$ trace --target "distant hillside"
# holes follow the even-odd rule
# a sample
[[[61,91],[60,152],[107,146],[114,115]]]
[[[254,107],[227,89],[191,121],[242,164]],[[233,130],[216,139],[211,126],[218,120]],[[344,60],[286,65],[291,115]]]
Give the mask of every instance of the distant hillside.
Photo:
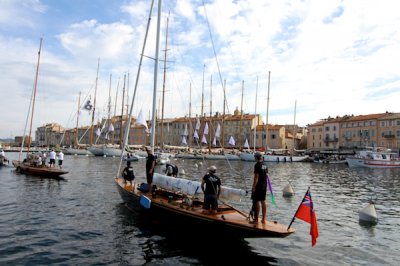
[[[14,140],[10,138],[3,138],[5,139],[0,138],[0,142],[5,142],[9,143],[10,142],[14,142]]]

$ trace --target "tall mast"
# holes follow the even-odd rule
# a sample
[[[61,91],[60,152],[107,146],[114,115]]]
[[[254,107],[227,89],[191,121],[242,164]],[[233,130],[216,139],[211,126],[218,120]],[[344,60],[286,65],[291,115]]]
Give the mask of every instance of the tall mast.
[[[191,84],[190,82],[190,86],[189,101],[189,129],[188,144],[189,148],[192,140],[192,127],[193,129],[191,118]]]
[[[161,0],[159,0],[158,3],[158,8],[157,25],[156,44],[154,72],[154,79],[153,100],[152,121],[152,129],[151,140],[150,142],[152,151],[154,151],[155,131],[156,111],[156,105],[157,85],[158,68],[159,58],[159,51],[160,31],[161,10]]]
[[[119,87],[119,83],[120,79],[119,77],[117,84],[117,88],[116,90],[115,101],[114,110],[113,117],[111,123],[115,122],[114,121],[115,115],[116,117],[117,101]],[[111,143],[114,144],[115,129],[112,133],[112,139]]]
[[[122,105],[120,124],[120,147],[123,148],[123,137],[122,139],[123,123],[124,107],[125,88],[126,79],[126,75],[124,75],[123,91],[122,94]]]
[[[124,148],[125,147],[128,141],[128,139],[132,117],[133,108],[137,89],[141,70],[142,63],[148,35],[150,25],[152,10],[153,10],[154,0],[152,0],[150,9],[149,13],[148,22],[146,27],[145,36],[141,52],[141,55],[139,61],[139,66],[137,72],[134,89],[131,103],[130,107],[129,116],[126,126],[126,129],[124,133],[123,144]],[[122,163],[122,157],[124,150],[122,147],[121,152],[121,158],[118,169],[117,174],[117,176],[119,176]]]
[[[204,120],[205,122],[204,107],[204,85],[205,79],[204,81],[205,71],[205,63],[203,66],[203,72],[202,89],[202,97],[201,108],[200,121],[203,120],[203,132],[201,136],[204,137],[204,131],[205,125]],[[200,144],[200,148],[202,148],[203,143],[201,138]]]
[[[107,127],[108,127],[107,130],[108,137],[110,138],[109,133],[110,126],[111,106],[111,88],[112,74],[110,74],[109,87],[109,91],[108,108],[108,112]]]
[[[211,74],[210,85],[210,110],[209,127],[209,133],[208,131],[209,137],[209,153],[211,153],[211,136],[212,138],[211,129],[213,128],[212,125],[212,76]]]
[[[268,124],[269,112],[269,108],[270,92],[270,79],[271,71],[269,71],[268,80],[268,86],[267,103],[266,120],[266,140],[265,144],[266,144],[265,148],[265,152],[269,151],[268,150]]]
[[[81,91],[79,92],[78,103],[77,117],[76,121],[75,136],[75,146],[77,149],[78,145],[78,134],[79,136],[78,131],[79,115],[80,105]]]
[[[164,142],[163,138],[164,126],[163,122],[164,120],[164,102],[165,92],[166,74],[166,69],[167,55],[168,37],[168,33],[169,17],[167,17],[166,36],[165,44],[164,59],[164,72],[163,81],[162,100],[162,105],[161,124],[160,143],[161,149],[165,148],[164,147]]]
[[[240,140],[239,144],[240,144],[239,148],[242,152],[243,148],[243,141],[242,126],[243,110],[243,97],[244,85],[244,81],[242,81],[242,89],[241,102],[240,119],[240,135],[239,140]]]
[[[37,87],[38,78],[40,59],[42,43],[43,38],[40,39],[40,44],[38,54],[38,58],[36,72],[34,86],[34,92],[32,102],[32,111],[31,115],[30,126],[28,142],[28,149],[27,153],[29,154],[30,151],[31,139],[32,125],[34,113],[35,102]]]
[[[221,134],[222,132],[221,136],[222,134],[221,141],[221,147],[223,150],[224,146],[224,125],[225,115],[225,111],[226,107],[225,109],[226,97],[226,79],[224,80],[223,95],[224,93],[223,98],[224,98],[223,105],[223,110],[222,121],[222,125],[221,125],[222,127]]]
[[[127,78],[126,84],[127,82],[126,91],[126,99],[127,97],[126,104],[126,121],[125,119],[126,125],[129,118],[129,109],[128,111],[129,107],[129,85],[130,77],[129,79],[130,75],[128,71]],[[128,136],[127,143],[124,145],[128,145],[129,139],[129,134]],[[124,140],[122,138],[122,144]],[[121,149],[124,147],[122,145]]]
[[[257,98],[258,90],[258,75],[257,78],[256,89],[255,106],[255,121],[256,123],[254,127],[253,137],[254,153],[256,152],[256,130],[258,123],[257,106],[257,100],[258,96]]]
[[[129,111],[129,83],[130,79],[129,76],[130,78],[129,71],[127,75],[127,79],[126,84],[127,82],[126,91],[126,115],[128,119]]]
[[[92,114],[91,126],[90,141],[90,145],[93,145],[93,141],[94,125],[94,121],[96,106],[96,100],[97,88],[98,82],[99,66],[100,58],[98,58],[97,75],[96,73],[95,87],[94,100]]]
[[[204,79],[205,67],[205,63],[203,66],[203,73],[202,88],[202,97],[201,108],[201,112],[200,117],[203,117],[204,113],[203,114],[204,102]]]
[[[297,100],[295,100],[294,115],[293,130],[293,149],[291,154],[292,156],[294,155],[295,143],[295,138],[296,134],[295,132],[296,118],[296,114]]]

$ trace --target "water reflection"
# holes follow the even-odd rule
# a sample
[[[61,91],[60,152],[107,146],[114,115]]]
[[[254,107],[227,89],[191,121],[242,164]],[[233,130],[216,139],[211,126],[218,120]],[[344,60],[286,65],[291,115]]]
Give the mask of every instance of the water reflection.
[[[137,242],[137,247],[141,251],[135,250],[136,255],[140,254],[141,259],[146,263],[154,263],[158,264],[168,260],[168,264],[221,265],[236,265],[240,264],[267,265],[271,263],[276,262],[275,258],[262,255],[255,252],[246,240],[234,238],[221,238],[217,235],[201,235],[197,233],[195,228],[190,231],[176,229],[174,230],[166,230],[165,226],[159,221],[151,221],[128,210],[123,204],[119,204],[118,207],[116,228],[120,228],[116,232],[118,243],[115,250],[119,250],[119,255],[126,259],[126,247],[132,246],[132,241]]]

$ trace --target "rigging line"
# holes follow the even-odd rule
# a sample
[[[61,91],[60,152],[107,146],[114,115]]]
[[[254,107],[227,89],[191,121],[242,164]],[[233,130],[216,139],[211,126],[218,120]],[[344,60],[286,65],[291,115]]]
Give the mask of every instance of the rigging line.
[[[218,72],[220,80],[220,81],[222,88],[224,87],[221,73],[220,69],[217,55],[215,49],[215,47],[213,39],[209,22],[205,5],[204,0],[202,0],[202,3],[204,8],[205,16],[209,32],[212,45],[214,54],[216,61]],[[227,100],[225,97],[226,107],[229,114],[229,109],[228,105]]]
[[[126,128],[125,133],[123,139],[123,144],[121,150],[120,160],[118,169],[117,174],[117,178],[120,174],[122,164],[123,154],[123,153],[128,141],[131,122],[134,103],[135,101],[138,84],[141,70],[144,53],[145,48],[146,46],[149,29],[150,25],[152,12],[153,10],[154,0],[152,0],[151,3],[149,13],[148,21],[147,25],[144,39],[138,68],[135,83],[134,90],[132,98],[128,120],[126,124]]]
[[[68,127],[70,123],[70,122],[78,116],[79,116],[79,112],[82,108],[86,102],[86,101],[90,94],[90,91],[93,89],[94,85],[93,83],[88,93],[83,100],[82,103],[80,103],[78,112],[77,110],[76,112],[73,108],[70,114],[69,119],[67,121],[65,128],[69,128]],[[64,132],[59,143],[59,145],[61,145],[63,141],[67,130],[64,130]]]

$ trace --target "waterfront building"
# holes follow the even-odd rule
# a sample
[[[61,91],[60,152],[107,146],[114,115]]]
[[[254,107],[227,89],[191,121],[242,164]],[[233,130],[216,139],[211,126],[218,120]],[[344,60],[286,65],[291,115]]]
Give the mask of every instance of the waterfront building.
[[[313,124],[308,125],[307,145],[307,149],[313,151],[353,149],[358,149],[366,147],[383,147],[398,150],[400,146],[400,113],[384,113],[363,115],[346,115],[342,117],[330,118],[324,119]]]
[[[384,147],[392,149],[399,149],[400,147],[400,113],[394,113],[392,114],[388,114],[385,116],[378,118],[378,129],[377,136],[379,136],[379,140],[377,143],[378,146]]]
[[[62,138],[65,131],[65,129],[60,125],[56,123],[49,123],[37,128],[35,135],[35,139],[38,146],[46,146],[48,147],[54,145],[60,144],[60,142]]]

